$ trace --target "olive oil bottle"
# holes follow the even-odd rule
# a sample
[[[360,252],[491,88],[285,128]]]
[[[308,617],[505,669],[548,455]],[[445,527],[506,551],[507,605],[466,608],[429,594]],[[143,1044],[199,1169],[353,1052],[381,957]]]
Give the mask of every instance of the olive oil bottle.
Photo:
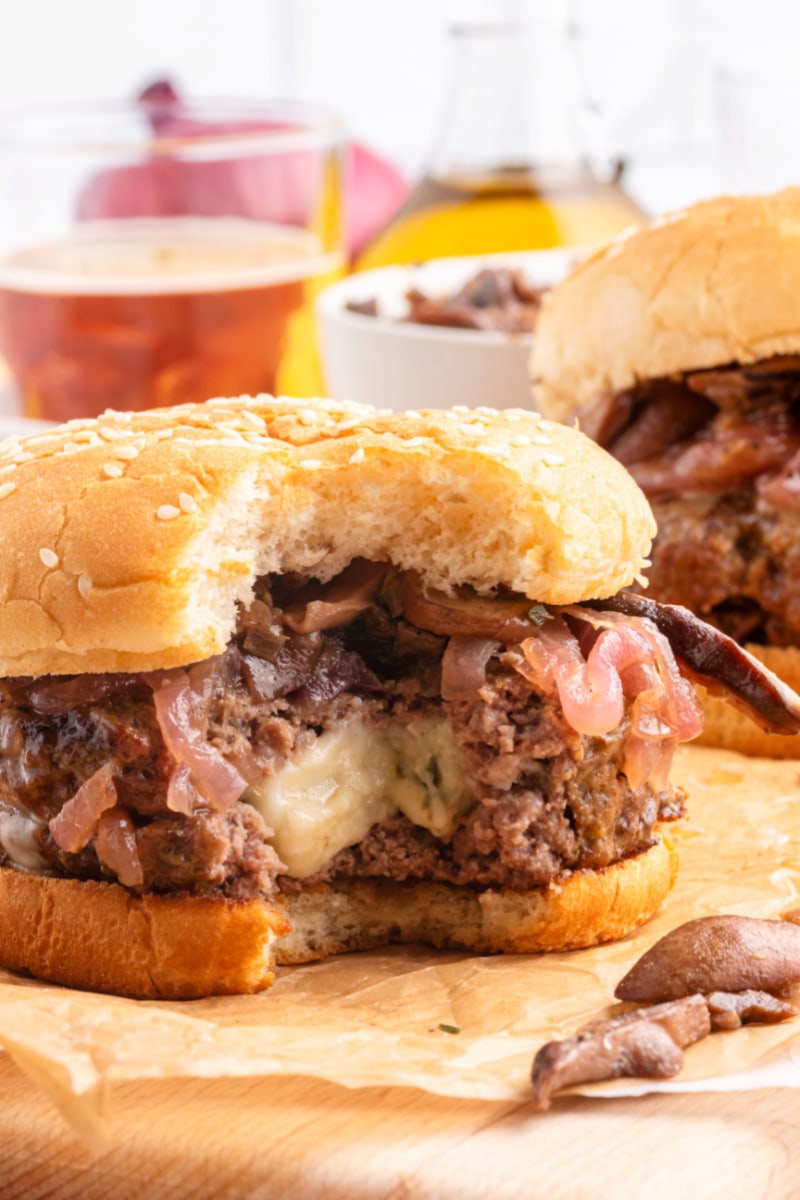
[[[590,165],[592,115],[581,99],[570,30],[554,26],[515,23],[465,24],[452,27],[453,74],[439,134],[432,148],[426,171],[404,205],[359,257],[357,269],[450,256],[525,250],[568,245],[589,246],[602,243],[625,227],[642,220],[645,214],[623,190],[619,166],[601,172]]]

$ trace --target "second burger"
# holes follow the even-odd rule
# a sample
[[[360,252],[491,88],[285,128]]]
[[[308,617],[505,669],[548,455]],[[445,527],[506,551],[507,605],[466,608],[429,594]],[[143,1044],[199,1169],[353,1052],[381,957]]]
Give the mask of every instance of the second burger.
[[[800,683],[800,189],[788,189],[772,196],[721,197],[661,218],[620,238],[580,265],[545,299],[531,365],[536,401],[546,416],[564,421],[578,419],[582,430],[621,460],[648,496],[658,525],[647,594],[659,601],[688,607],[748,647],[795,687]],[[800,737],[769,738],[709,698],[703,741],[772,756],[800,756]]]

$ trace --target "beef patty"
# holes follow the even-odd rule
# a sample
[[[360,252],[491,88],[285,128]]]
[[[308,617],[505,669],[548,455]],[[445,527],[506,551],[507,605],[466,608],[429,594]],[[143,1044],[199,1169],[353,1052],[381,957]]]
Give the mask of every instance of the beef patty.
[[[343,629],[300,634],[285,624],[285,610],[304,581],[264,578],[225,655],[188,669],[192,685],[204,698],[205,736],[248,781],[278,772],[288,758],[327,731],[358,721],[368,732],[431,718],[447,718],[473,797],[447,836],[437,837],[399,812],[376,823],[358,844],[342,850],[314,878],[386,877],[398,880],[433,880],[476,886],[538,887],[564,872],[605,866],[651,846],[655,822],[679,815],[682,797],[671,790],[655,793],[648,784],[633,790],[621,769],[626,723],[606,737],[584,737],[566,724],[557,700],[540,692],[514,668],[512,654],[500,651],[489,660],[484,684],[472,698],[446,701],[441,698],[441,660],[447,640],[415,627],[378,599]],[[133,832],[146,890],[206,893],[216,889],[234,898],[298,887],[269,844],[271,832],[246,796],[222,812],[201,805],[189,814],[173,810],[169,789],[174,764],[156,716],[152,678],[133,675],[96,675],[44,680],[14,679],[0,683],[0,830],[23,826],[30,840],[23,854],[0,853],[0,860],[47,873],[90,879],[116,878],[92,837],[78,852],[65,851],[55,841],[48,825],[95,772],[111,762],[118,804]]]

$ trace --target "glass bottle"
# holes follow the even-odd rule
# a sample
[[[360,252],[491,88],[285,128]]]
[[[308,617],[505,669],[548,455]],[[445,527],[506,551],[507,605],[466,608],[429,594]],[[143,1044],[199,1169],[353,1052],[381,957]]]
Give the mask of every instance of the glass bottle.
[[[453,25],[450,31],[453,48],[453,75],[440,130],[422,178],[399,211],[359,257],[357,269],[448,256],[535,249],[563,245],[592,245],[607,240],[622,228],[643,219],[644,214],[622,188],[619,165],[603,174],[590,166],[586,145],[587,110],[581,111],[577,72],[568,28],[512,22]]]

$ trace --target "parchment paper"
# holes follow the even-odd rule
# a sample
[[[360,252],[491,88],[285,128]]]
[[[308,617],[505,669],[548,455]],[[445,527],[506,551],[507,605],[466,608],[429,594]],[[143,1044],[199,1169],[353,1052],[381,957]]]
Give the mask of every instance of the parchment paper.
[[[529,1070],[534,1051],[545,1041],[570,1034],[613,1004],[613,988],[634,960],[668,929],[699,915],[723,912],[772,917],[800,903],[800,762],[747,759],[729,752],[689,747],[678,753],[672,777],[689,791],[689,819],[672,830],[682,858],[678,883],[658,916],[635,934],[613,945],[558,955],[484,958],[413,947],[351,955],[282,971],[274,988],[260,995],[187,1002],[139,1002],[47,986],[0,971],[0,1044],[51,1096],[84,1139],[100,1145],[109,1131],[109,1084],[118,1080],[187,1076],[212,1077],[294,1074],[323,1078],[349,1087],[404,1085],[447,1096],[492,1100],[525,1099],[529,1094]],[[594,1094],[637,1094],[641,1091],[800,1086],[800,1018],[775,1026],[755,1026],[710,1037],[687,1051],[683,1073],[669,1084],[626,1080],[578,1089]]]

